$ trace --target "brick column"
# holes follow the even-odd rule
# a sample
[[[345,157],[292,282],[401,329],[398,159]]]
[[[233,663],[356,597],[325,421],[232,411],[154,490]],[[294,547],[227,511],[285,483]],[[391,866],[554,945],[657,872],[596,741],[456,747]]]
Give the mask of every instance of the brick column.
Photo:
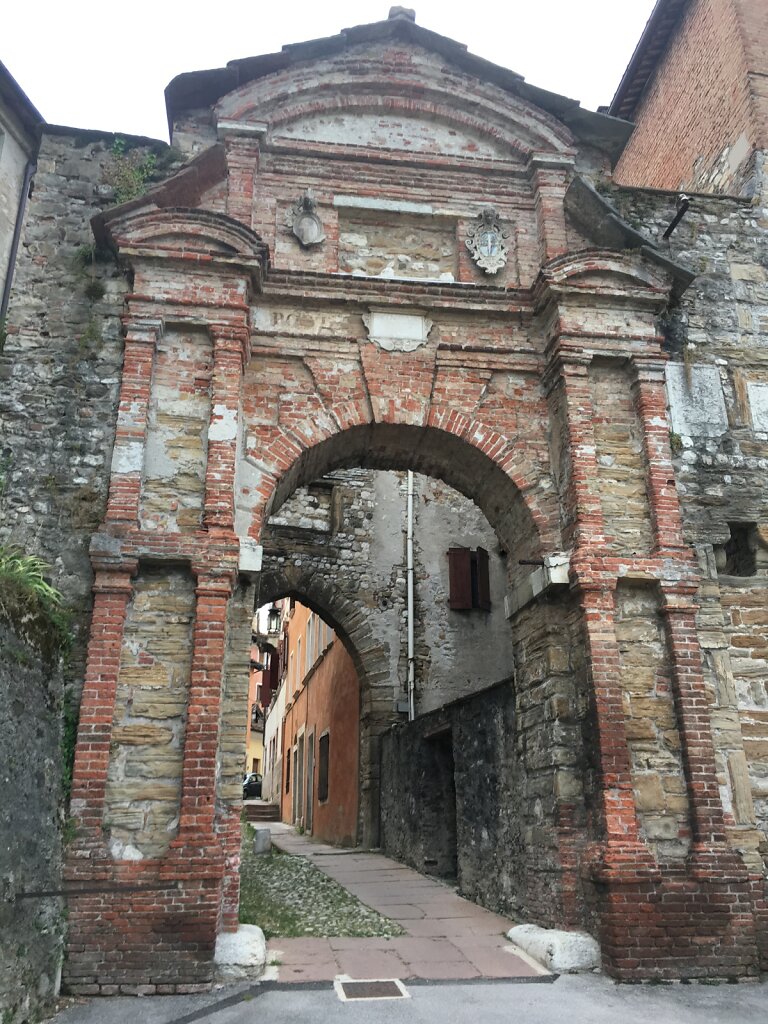
[[[196,617],[193,637],[193,652],[185,734],[179,833],[172,846],[179,848],[217,846],[214,830],[215,817],[216,771],[220,726],[221,695],[225,649],[227,608],[232,589],[232,573],[204,570],[198,573]]]
[[[557,377],[549,390],[557,402],[556,389],[559,389],[570,457],[570,475],[568,483],[568,503],[572,518],[563,531],[564,547],[586,545],[599,548],[605,545],[604,518],[596,482],[598,478],[594,432],[594,412],[589,375],[589,357],[569,354],[557,356],[551,370]]]
[[[584,615],[587,662],[594,694],[600,763],[602,812],[605,834],[605,842],[601,860],[606,868],[654,867],[653,858],[640,837],[634,795],[630,754],[627,739],[620,673],[620,661],[614,626],[614,593],[602,581],[584,579],[578,583],[580,602]]]
[[[569,251],[566,227],[564,201],[569,175],[574,162],[558,155],[544,154],[535,154],[529,159],[528,170],[534,191],[541,256],[543,264]]]
[[[156,344],[161,328],[159,322],[133,322],[129,320],[126,325],[126,336],[115,442],[112,460],[109,496],[106,514],[106,522],[124,522],[135,524],[138,519],[149,405]]]
[[[72,784],[71,810],[79,825],[77,846],[103,846],[103,838],[101,829],[123,635],[127,609],[132,593],[131,577],[137,567],[136,563],[128,563],[119,568],[96,572],[94,587],[94,604],[80,712]]]
[[[613,873],[648,874],[656,869],[653,858],[640,836],[635,804],[630,755],[626,732],[619,659],[614,623],[614,599],[615,577],[603,570],[606,547],[604,520],[597,482],[598,478],[594,426],[595,413],[589,376],[590,356],[561,350],[551,366],[557,373],[570,457],[568,503],[572,519],[564,533],[564,544],[574,547],[571,567],[583,614],[588,671],[594,695],[601,780],[601,809],[604,831],[597,868]]]
[[[205,484],[204,525],[206,529],[232,530],[234,526],[234,490],[237,453],[237,436],[242,380],[250,334],[243,328],[212,325],[214,366],[211,384],[211,417],[208,434],[208,452]]]
[[[666,394],[664,378],[664,362],[658,359],[638,360],[634,359],[635,379],[633,385],[633,397],[641,425],[646,463],[646,477],[651,517],[657,551],[685,549],[687,561],[691,556],[683,538],[681,510],[675,483],[669,436],[669,427],[666,410]]]
[[[710,716],[710,698],[705,685],[701,652],[695,620],[696,608],[693,598],[697,588],[695,584],[677,584],[662,586],[664,600],[663,611],[672,667],[673,691],[688,793],[693,844],[690,858],[691,868],[707,873],[716,862],[718,870],[722,870],[723,856],[743,871],[740,860],[726,846],[726,831],[723,809],[718,785]]]
[[[245,225],[249,228],[253,228],[253,214],[255,179],[258,172],[260,148],[259,137],[263,132],[259,132],[253,136],[231,135],[226,141],[227,181],[227,215]]]

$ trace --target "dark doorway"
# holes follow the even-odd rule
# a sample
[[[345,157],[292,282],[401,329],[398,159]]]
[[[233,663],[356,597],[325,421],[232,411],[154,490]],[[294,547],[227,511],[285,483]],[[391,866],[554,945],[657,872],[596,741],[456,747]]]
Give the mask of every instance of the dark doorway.
[[[427,766],[427,776],[431,776],[432,782],[430,787],[433,795],[423,826],[424,872],[446,879],[457,880],[457,825],[455,771],[452,730],[448,728],[425,739],[425,755]]]

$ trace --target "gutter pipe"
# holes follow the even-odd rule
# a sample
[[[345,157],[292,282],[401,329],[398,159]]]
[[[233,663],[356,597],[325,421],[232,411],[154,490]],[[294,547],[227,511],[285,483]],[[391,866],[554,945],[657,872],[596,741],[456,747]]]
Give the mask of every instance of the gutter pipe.
[[[690,198],[684,194],[679,194],[677,201],[677,211],[675,216],[661,237],[665,240],[669,238],[690,207]]]
[[[407,475],[407,643],[408,674],[407,679],[408,705],[408,716],[410,722],[415,718],[415,666],[414,643],[414,569],[413,546],[413,512],[414,476],[412,471],[408,470]]]

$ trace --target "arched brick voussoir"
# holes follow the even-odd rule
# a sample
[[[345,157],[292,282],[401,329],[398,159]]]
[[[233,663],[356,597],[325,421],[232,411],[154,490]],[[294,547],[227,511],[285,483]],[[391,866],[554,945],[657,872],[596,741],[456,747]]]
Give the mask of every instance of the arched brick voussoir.
[[[558,523],[556,501],[551,494],[551,480],[546,467],[533,464],[524,445],[515,445],[488,426],[463,416],[453,416],[446,411],[435,417],[451,429],[396,423],[372,423],[344,430],[318,444],[298,452],[294,443],[289,448],[296,458],[289,464],[287,447],[279,447],[279,463],[269,463],[270,451],[266,448],[260,457],[266,469],[278,482],[264,512],[264,523],[297,488],[338,469],[358,467],[387,470],[410,470],[441,479],[476,502],[496,531],[500,541],[508,550],[517,550],[525,543],[527,556],[558,547]]]
[[[361,709],[364,713],[371,699],[371,682],[380,668],[389,662],[390,653],[387,646],[373,636],[367,617],[361,613],[358,600],[353,596],[347,596],[333,580],[316,572],[312,560],[305,560],[301,568],[292,564],[278,566],[267,548],[259,588],[259,605],[269,604],[281,598],[292,597],[312,610],[331,626],[341,639],[351,657],[359,678],[361,693]]]
[[[503,532],[499,525],[507,511],[506,488],[499,488],[494,470],[499,469],[511,481],[523,501],[544,547],[555,548],[559,546],[559,525],[557,496],[552,485],[548,465],[538,465],[531,457],[531,445],[514,442],[481,421],[451,410],[433,407],[430,412],[429,424],[461,438],[488,458],[486,486],[489,495],[484,499],[474,496],[497,532]]]

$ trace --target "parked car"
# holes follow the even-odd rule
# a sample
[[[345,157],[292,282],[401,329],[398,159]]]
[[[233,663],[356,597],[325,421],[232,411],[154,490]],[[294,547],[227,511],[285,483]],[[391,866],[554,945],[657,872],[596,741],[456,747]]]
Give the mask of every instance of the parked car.
[[[258,773],[252,772],[245,775],[243,786],[243,799],[257,797],[261,797],[262,793],[262,775]]]

